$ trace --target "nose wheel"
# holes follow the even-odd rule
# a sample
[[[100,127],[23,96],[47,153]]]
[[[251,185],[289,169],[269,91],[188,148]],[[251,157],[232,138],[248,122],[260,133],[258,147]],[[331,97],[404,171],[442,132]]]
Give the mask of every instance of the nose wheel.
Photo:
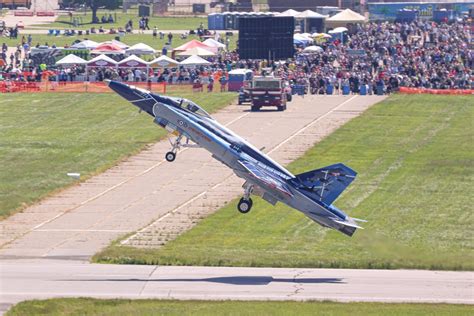
[[[172,147],[171,151],[170,151],[165,154],[165,158],[168,162],[172,162],[176,159],[176,155],[177,151],[181,148],[182,144],[181,143],[182,135],[179,135],[173,143],[170,138],[170,143],[172,146]]]
[[[175,153],[171,151],[169,152],[167,152],[165,156],[165,158],[168,162],[172,162],[174,161],[176,157],[176,153]]]
[[[239,212],[243,213],[244,214],[248,213],[251,209],[253,204],[253,202],[251,198],[245,199],[246,198],[241,198],[238,204],[238,208]]]

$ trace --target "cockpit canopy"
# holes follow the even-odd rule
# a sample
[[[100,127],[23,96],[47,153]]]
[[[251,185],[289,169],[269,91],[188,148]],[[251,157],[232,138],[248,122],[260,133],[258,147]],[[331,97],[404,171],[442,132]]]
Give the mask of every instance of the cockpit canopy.
[[[180,108],[188,112],[190,112],[202,117],[205,117],[211,119],[213,118],[203,109],[200,106],[193,102],[187,99],[167,96],[160,96],[161,99],[165,99],[168,100],[166,103],[175,107]]]
[[[182,99],[181,107],[186,109],[191,112],[204,117],[211,118],[209,114],[203,109],[192,101],[186,99]]]

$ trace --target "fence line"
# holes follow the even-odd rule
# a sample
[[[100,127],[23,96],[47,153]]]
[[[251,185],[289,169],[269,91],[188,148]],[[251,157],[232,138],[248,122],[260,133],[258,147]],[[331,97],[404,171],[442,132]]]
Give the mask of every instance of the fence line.
[[[399,91],[402,93],[409,94],[431,94],[450,95],[474,95],[474,89],[436,89],[420,88],[400,87]]]

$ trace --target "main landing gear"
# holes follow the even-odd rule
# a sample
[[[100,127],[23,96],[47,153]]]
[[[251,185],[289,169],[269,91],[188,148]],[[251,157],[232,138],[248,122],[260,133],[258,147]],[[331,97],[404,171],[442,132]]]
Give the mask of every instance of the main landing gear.
[[[244,196],[239,200],[237,208],[239,209],[237,210],[243,214],[244,214],[248,213],[251,209],[253,204],[252,198],[251,200],[250,195],[253,189],[253,185],[249,185],[244,187],[245,191],[244,192]]]
[[[171,151],[167,152],[165,155],[165,159],[169,162],[173,162],[176,158],[176,154],[178,150],[179,150],[181,146],[181,142],[183,135],[179,135],[173,143],[170,139],[170,145],[171,143],[172,147]]]
[[[250,211],[253,204],[253,202],[251,198],[248,198],[248,200],[244,199],[246,198],[241,198],[239,202],[238,203],[238,208],[239,212],[243,213],[244,214],[248,213]]]

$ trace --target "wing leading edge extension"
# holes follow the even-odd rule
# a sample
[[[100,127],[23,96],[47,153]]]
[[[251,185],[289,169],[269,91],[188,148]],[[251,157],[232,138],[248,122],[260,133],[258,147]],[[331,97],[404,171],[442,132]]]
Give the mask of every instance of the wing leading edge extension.
[[[293,196],[287,184],[281,181],[277,176],[273,176],[270,171],[268,171],[256,164],[245,160],[239,160],[240,165],[244,167],[252,176],[263,183],[268,189],[272,190],[276,190],[280,192],[289,196]]]

